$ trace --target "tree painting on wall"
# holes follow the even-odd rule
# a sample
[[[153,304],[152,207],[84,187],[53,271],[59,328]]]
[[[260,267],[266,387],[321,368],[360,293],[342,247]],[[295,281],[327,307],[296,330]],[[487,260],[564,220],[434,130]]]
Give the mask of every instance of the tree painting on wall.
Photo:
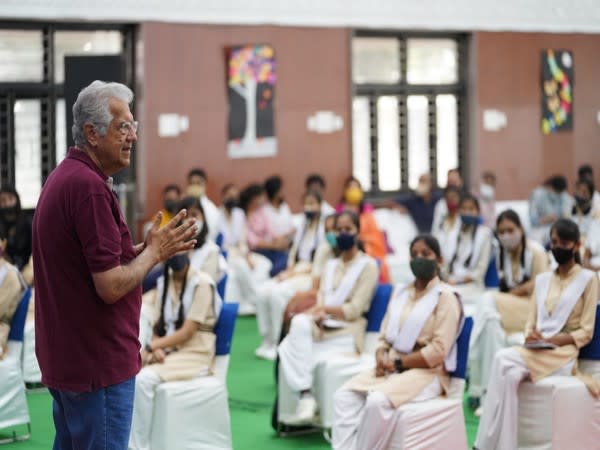
[[[262,157],[275,155],[277,151],[277,144],[274,129],[274,96],[276,80],[276,68],[273,48],[268,45],[247,45],[230,48],[228,55],[229,120],[229,131],[228,154],[232,158]]]
[[[574,77],[573,56],[571,51],[546,49],[542,51],[541,60],[542,92],[542,119],[541,126],[543,134],[549,134],[559,131],[572,130],[573,126],[573,87]]]

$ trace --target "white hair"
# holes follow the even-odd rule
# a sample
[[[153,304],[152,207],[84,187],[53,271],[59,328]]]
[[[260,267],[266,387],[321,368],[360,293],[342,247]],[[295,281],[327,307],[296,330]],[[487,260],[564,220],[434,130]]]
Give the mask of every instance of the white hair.
[[[101,136],[106,135],[108,127],[113,118],[109,104],[111,99],[116,99],[130,104],[133,99],[133,93],[130,88],[121,83],[111,82],[105,82],[97,80],[80,91],[72,109],[73,115],[73,121],[72,132],[74,143],[78,146],[83,146],[87,144],[87,140],[84,133],[84,126],[91,123],[97,129]]]

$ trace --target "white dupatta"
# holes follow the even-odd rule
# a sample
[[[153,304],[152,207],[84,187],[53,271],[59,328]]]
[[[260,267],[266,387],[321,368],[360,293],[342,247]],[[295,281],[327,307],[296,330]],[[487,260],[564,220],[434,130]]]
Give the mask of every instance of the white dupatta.
[[[395,296],[391,299],[390,306],[390,317],[385,334],[387,342],[392,345],[394,349],[400,353],[407,354],[413,352],[417,339],[421,332],[425,324],[433,312],[439,301],[440,295],[445,289],[450,289],[444,283],[439,283],[433,287],[420,299],[415,304],[402,325],[400,325],[400,321],[402,314],[410,296],[408,286],[401,287],[400,285],[397,287]],[[456,370],[457,362],[457,345],[456,340],[444,360],[444,366],[447,372],[452,372]],[[456,338],[457,340],[462,329],[464,318],[462,303],[457,295],[461,310],[461,316]]]
[[[483,225],[478,225],[474,238],[468,237],[471,241],[471,245],[466,255],[458,255],[458,256],[450,270],[453,275],[459,279],[462,279],[470,274],[471,271],[475,269],[481,253],[484,242],[489,236],[489,229]],[[460,246],[458,241],[464,239],[464,234],[460,232],[457,239],[456,252],[460,252]],[[468,255],[471,255],[469,265],[465,267],[465,260]]]
[[[572,311],[579,300],[589,282],[596,273],[586,269],[581,269],[573,280],[562,292],[556,305],[554,310],[551,314],[547,311],[545,303],[547,297],[554,272],[546,272],[536,276],[535,285],[537,314],[536,319],[536,325],[542,336],[547,339],[559,333],[565,325]]]
[[[506,284],[509,288],[513,288],[521,284],[525,278],[531,276],[533,263],[533,253],[529,247],[532,243],[527,242],[524,250],[524,266],[519,265],[519,269],[517,279],[514,279],[513,274],[512,259],[508,251],[505,250],[504,267],[503,272],[501,275],[504,279]],[[498,261],[498,267],[500,267]]]
[[[213,293],[213,306],[215,317],[218,318],[222,307],[222,300],[216,291],[214,282],[211,277],[203,273],[195,273],[188,278],[182,300],[175,309],[173,303],[170,292],[167,292],[167,297],[165,303],[163,312],[166,331],[166,336],[170,335],[176,331],[176,324],[179,314],[180,307],[183,307],[184,317],[187,316],[193,300],[197,286],[203,281],[211,285]],[[162,298],[164,287],[164,277],[161,276],[157,281],[157,297]]]
[[[324,305],[330,307],[340,307],[345,303],[348,298],[360,275],[370,260],[367,255],[360,255],[357,259],[346,272],[343,277],[338,286],[334,290],[333,283],[334,275],[338,264],[341,264],[341,260],[337,258],[328,261],[324,273]]]

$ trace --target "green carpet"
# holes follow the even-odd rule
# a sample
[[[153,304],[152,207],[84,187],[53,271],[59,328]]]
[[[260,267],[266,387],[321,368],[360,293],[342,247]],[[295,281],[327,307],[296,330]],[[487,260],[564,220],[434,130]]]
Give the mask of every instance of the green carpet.
[[[271,411],[274,397],[275,387],[272,363],[260,360],[254,357],[254,350],[259,344],[255,318],[240,318],[237,322],[228,379],[231,419],[234,446],[235,450],[256,449],[329,449],[329,446],[320,434],[309,435],[286,438],[277,438],[270,425]],[[27,394],[32,422],[32,436],[29,441],[2,446],[2,450],[47,450],[52,447],[53,429],[51,414],[51,396],[46,392]],[[470,446],[473,443],[477,426],[477,420],[469,409],[465,407],[465,417]],[[1,430],[0,439],[6,436],[10,430]],[[15,431],[24,431],[23,427]]]

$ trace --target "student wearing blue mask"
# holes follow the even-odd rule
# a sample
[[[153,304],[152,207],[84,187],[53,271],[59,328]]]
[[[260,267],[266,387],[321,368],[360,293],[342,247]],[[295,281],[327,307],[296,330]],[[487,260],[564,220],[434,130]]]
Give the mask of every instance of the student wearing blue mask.
[[[470,194],[465,194],[461,199],[458,210],[460,217],[460,230],[454,241],[446,242],[452,248],[446,249],[451,256],[447,263],[446,270],[448,283],[456,285],[465,304],[474,303],[484,290],[484,278],[492,257],[492,231],[481,223],[479,199]]]
[[[378,270],[376,261],[359,249],[358,237],[360,229],[358,216],[351,212],[342,212],[336,218],[337,246],[341,254],[326,264],[321,280],[316,305],[303,313],[295,315],[292,319],[289,332],[278,348],[279,360],[279,421],[289,425],[300,425],[312,423],[317,410],[317,403],[312,393],[315,370],[320,363],[329,359],[335,354],[360,352],[363,343],[366,325],[364,314],[368,311],[378,279]]]
[[[269,360],[275,360],[277,353],[276,347],[281,333],[283,313],[290,299],[298,292],[308,290],[312,285],[311,271],[318,248],[325,239],[324,224],[321,215],[321,207],[322,199],[319,193],[311,191],[304,194],[303,198],[304,212],[304,217],[296,235],[288,257],[287,268],[276,276],[263,284],[258,290],[256,301],[256,311],[257,323],[262,340],[262,344],[255,352],[257,357]]]

